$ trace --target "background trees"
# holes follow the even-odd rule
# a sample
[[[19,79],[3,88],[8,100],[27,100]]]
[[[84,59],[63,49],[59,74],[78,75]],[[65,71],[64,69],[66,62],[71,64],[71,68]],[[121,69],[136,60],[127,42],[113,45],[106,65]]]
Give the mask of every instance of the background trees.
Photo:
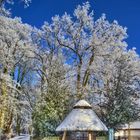
[[[95,20],[93,17],[94,15],[92,10],[90,13],[90,6],[88,2],[80,6],[75,9],[72,17],[66,13],[62,17],[58,16],[53,17],[51,24],[47,23],[42,27],[47,39],[49,39],[49,35],[57,47],[62,50],[62,54],[66,57],[65,61],[68,65],[72,66],[71,73],[71,79],[73,76],[74,82],[74,88],[73,92],[76,100],[83,98],[90,100],[97,108],[95,108],[99,114],[109,127],[117,128],[119,125],[130,121],[129,119],[135,120],[136,115],[138,118],[139,111],[136,100],[139,98],[139,75],[140,77],[139,68],[140,64],[139,61],[139,57],[136,53],[134,49],[130,50],[127,50],[127,44],[125,40],[127,37],[126,29],[121,26],[114,20],[111,24],[106,18],[103,14],[99,19]]]
[[[13,129],[17,134],[34,131],[35,136],[54,135],[56,126],[64,117],[71,108],[72,104],[76,101],[83,98],[89,101],[105,123],[110,127],[116,128],[120,125],[137,119],[139,116],[138,102],[140,89],[140,61],[139,56],[134,49],[128,50],[125,40],[127,37],[126,29],[119,25],[117,21],[109,22],[103,14],[99,19],[95,20],[93,11],[90,11],[90,4],[87,2],[80,6],[80,5],[74,10],[73,17],[66,13],[62,16],[57,16],[53,17],[51,23],[45,22],[41,29],[37,29],[21,22],[21,19],[17,18],[12,19],[1,14],[0,19],[0,72],[1,76],[0,83],[0,128],[5,133],[10,133]]]

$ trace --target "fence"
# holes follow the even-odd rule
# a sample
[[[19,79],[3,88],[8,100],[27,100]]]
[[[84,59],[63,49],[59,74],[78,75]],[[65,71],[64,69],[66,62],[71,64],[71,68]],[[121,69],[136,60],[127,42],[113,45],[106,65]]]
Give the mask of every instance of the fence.
[[[41,140],[60,140],[62,138],[55,136],[57,137],[52,136],[54,137],[51,136],[50,137],[46,137]]]
[[[59,137],[55,137],[49,136],[51,137],[46,137],[41,140],[61,140],[61,138]],[[103,136],[101,137],[96,137],[96,140],[108,140],[108,137]]]

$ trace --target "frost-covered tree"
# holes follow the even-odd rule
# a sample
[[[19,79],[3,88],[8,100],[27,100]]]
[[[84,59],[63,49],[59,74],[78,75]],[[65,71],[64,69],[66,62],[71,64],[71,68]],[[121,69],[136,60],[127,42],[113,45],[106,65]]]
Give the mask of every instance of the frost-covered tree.
[[[62,120],[66,113],[69,109],[69,105],[71,101],[70,97],[71,95],[71,85],[69,73],[71,67],[65,63],[65,58],[63,55],[62,51],[55,42],[51,35],[46,37],[46,33],[42,31],[37,30],[37,31],[33,36],[33,40],[37,45],[38,46],[34,51],[35,56],[34,57],[34,67],[33,69],[36,73],[37,80],[36,85],[36,95],[37,95],[36,99],[36,103],[34,106],[32,120],[33,118],[33,122],[34,132],[35,136],[40,136],[42,137],[48,135],[54,135],[55,133],[55,129],[58,124]]]
[[[93,12],[94,11],[90,12],[90,6],[88,2],[84,3],[81,7],[80,5],[75,9],[74,13],[74,17],[72,17],[66,13],[61,17],[58,16],[58,15],[52,18],[52,22],[51,24],[47,23],[45,23],[44,28],[43,28],[46,33],[46,38],[48,38],[48,36],[53,36],[51,37],[55,40],[53,41],[58,44],[58,46],[62,48],[63,52],[67,57],[67,58],[66,62],[71,64],[75,70],[76,78],[75,85],[76,83],[77,94],[77,98],[83,98],[81,97],[88,93],[87,92],[89,84],[88,83],[90,78],[92,66],[96,57],[109,55],[110,51],[115,49],[119,47],[120,48],[125,48],[127,44],[123,41],[127,37],[126,30],[126,29],[121,26],[115,21],[111,23],[110,22],[106,20],[105,15],[102,15],[99,19],[95,20]]]
[[[0,96],[1,101],[0,104],[0,114],[1,112],[0,119],[0,128],[4,131],[8,133],[11,130],[12,124],[14,120],[20,112],[23,113],[25,108],[27,108],[28,104],[24,98],[23,91],[22,93],[21,85],[24,80],[25,75],[26,75],[28,70],[31,65],[31,61],[30,61],[33,56],[32,49],[33,51],[33,46],[31,38],[32,30],[32,29],[29,25],[25,24],[23,24],[19,18],[17,18],[13,19],[2,16],[0,16],[0,67],[0,73],[1,77],[0,84],[1,84],[0,91],[1,89]]]
[[[55,51],[51,52],[47,47],[47,51],[43,47],[43,52],[39,50],[39,55],[38,53],[36,57],[39,61],[36,70],[39,77],[38,90],[38,92],[37,92],[39,96],[36,102],[36,105],[33,112],[33,119],[34,135],[37,136],[43,137],[47,135],[53,135],[55,134],[55,130],[58,124],[60,123],[67,112],[69,108],[70,96],[69,98],[70,94],[69,81],[67,81],[67,73],[68,67],[64,64],[63,59],[65,59],[61,55],[61,53],[55,55]]]
[[[96,109],[99,114],[105,123],[110,127],[116,128],[116,129],[121,125],[127,123],[131,121],[139,120],[139,111],[140,113],[138,101],[140,93],[139,88],[140,90],[140,74],[139,70],[140,66],[140,59],[134,49],[128,51],[126,50],[123,51],[119,49],[118,49],[113,52],[108,57],[103,59],[104,60],[102,64],[95,64],[97,65],[93,68],[97,67],[93,71],[93,75],[96,77],[93,84],[94,92],[93,90],[94,96],[92,94],[89,98],[93,100],[97,99],[97,104],[99,108]]]
[[[0,0],[0,15],[8,16],[12,13],[10,13],[10,9],[7,9],[5,5],[7,4],[12,5],[14,4],[15,0]],[[23,2],[25,7],[28,7],[31,2],[31,0],[21,0],[19,1]]]

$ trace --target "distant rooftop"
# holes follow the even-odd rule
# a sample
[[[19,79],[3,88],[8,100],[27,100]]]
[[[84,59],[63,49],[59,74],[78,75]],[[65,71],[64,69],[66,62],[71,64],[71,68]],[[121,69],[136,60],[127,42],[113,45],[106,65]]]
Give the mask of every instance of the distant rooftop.
[[[136,122],[131,122],[129,127],[128,123],[127,125],[126,123],[123,127],[120,128],[125,130],[126,129],[140,129],[140,121],[134,121]]]

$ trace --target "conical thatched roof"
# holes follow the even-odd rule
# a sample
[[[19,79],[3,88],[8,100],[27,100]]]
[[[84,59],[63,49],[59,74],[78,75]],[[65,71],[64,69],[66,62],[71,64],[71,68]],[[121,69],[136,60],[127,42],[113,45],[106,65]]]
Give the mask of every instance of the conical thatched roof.
[[[73,108],[73,109],[60,125],[57,127],[56,131],[105,131],[109,130],[107,128],[98,117],[92,109],[91,105],[87,102],[84,100],[80,100]]]

